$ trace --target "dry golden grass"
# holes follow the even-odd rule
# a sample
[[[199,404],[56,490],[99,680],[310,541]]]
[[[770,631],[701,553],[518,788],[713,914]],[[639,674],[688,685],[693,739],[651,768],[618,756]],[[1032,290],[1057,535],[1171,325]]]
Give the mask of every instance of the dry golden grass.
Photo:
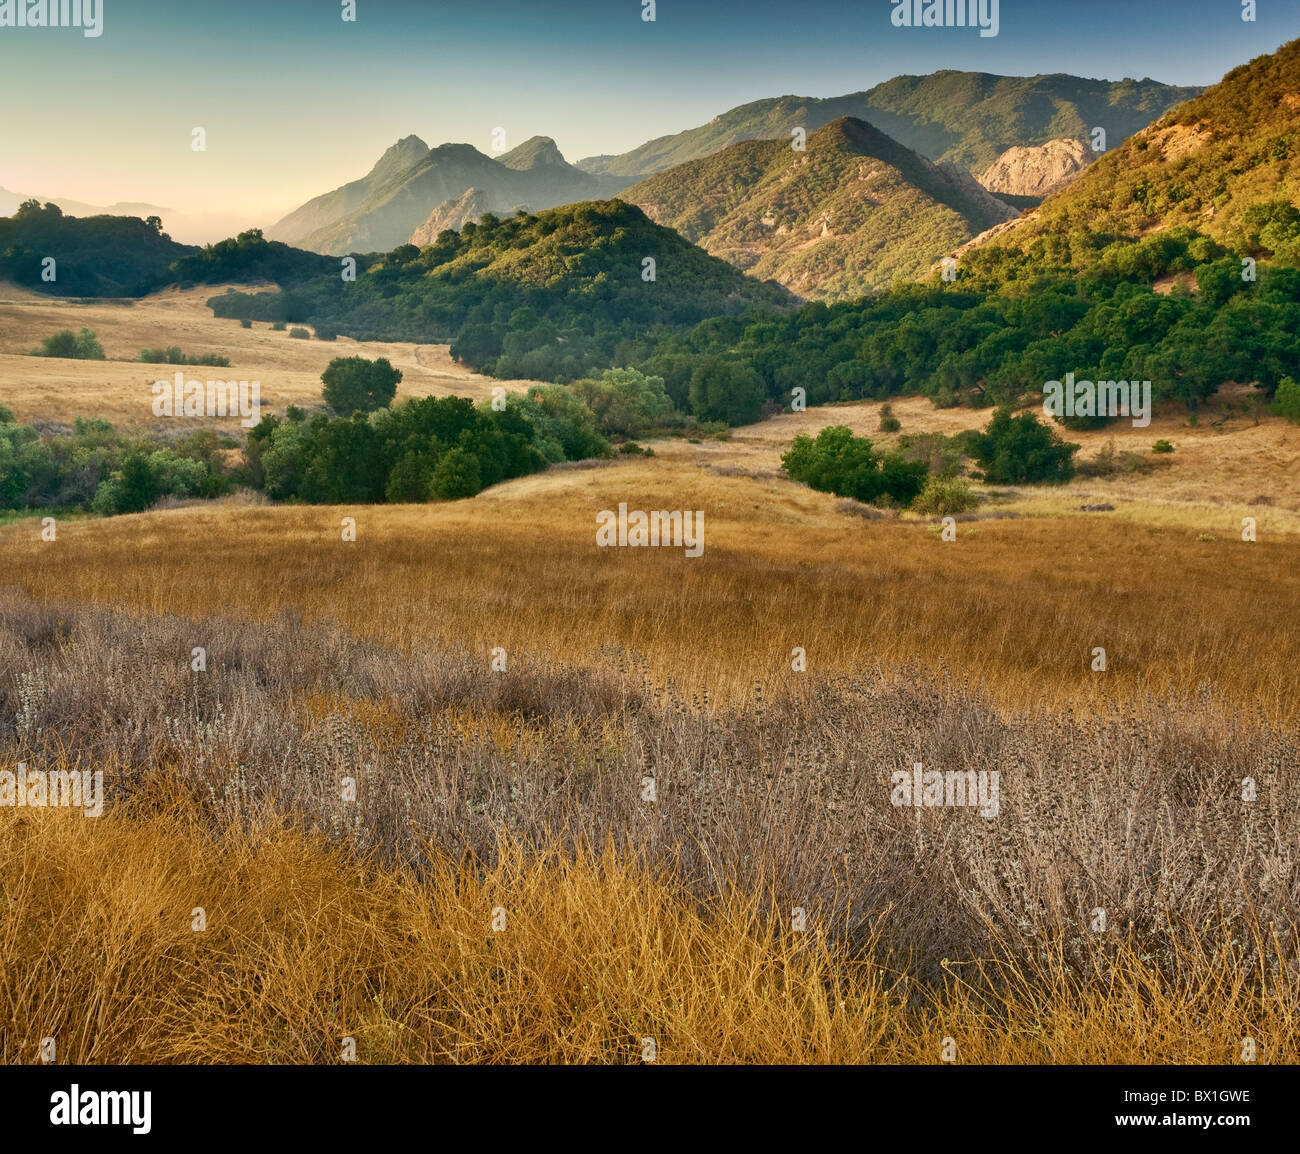
[[[495,385],[521,391],[529,382],[495,381],[465,369],[450,358],[444,345],[357,341],[342,336],[333,342],[295,339],[261,321],[245,331],[236,320],[215,319],[203,301],[224,291],[223,285],[164,291],[140,300],[99,300],[85,303],[54,299],[0,282],[0,399],[20,421],[46,420],[69,424],[77,417],[100,417],[118,425],[154,430],[210,425],[238,433],[238,419],[158,419],[152,414],[152,384],[184,370],[188,379],[259,380],[264,411],[279,414],[291,403],[304,407],[320,404],[321,373],[332,358],[342,356],[387,357],[404,375],[397,392],[400,397],[457,394],[485,400]],[[87,361],[27,356],[44,338],[62,329],[77,331],[84,326],[96,332],[109,360]],[[187,354],[217,354],[229,357],[230,367],[149,365],[138,362],[141,348],[178,346]]]
[[[1034,972],[989,961],[949,967],[949,979],[937,987],[920,987],[874,956],[870,941],[856,950],[815,923],[799,933],[748,895],[726,892],[701,905],[672,877],[614,851],[528,858],[507,848],[488,870],[445,860],[422,877],[352,859],[318,840],[272,828],[212,841],[183,809],[142,819],[88,820],[57,811],[0,812],[0,891],[9,913],[0,923],[0,1062],[35,1061],[43,1038],[55,1037],[60,1063],[175,1062],[339,1062],[350,1037],[360,1062],[639,1062],[653,1038],[656,1062],[937,1063],[947,1037],[966,1063],[1228,1063],[1238,1059],[1242,1037],[1254,1037],[1260,1062],[1295,1061],[1296,989],[1282,974],[1261,985],[1226,934],[1207,934],[1204,950],[1184,953],[1171,979],[1124,945],[1113,954],[1109,982],[1082,982],[1048,950]],[[199,908],[207,928],[192,928]]]
[[[878,405],[839,406],[780,417],[716,443],[658,442],[657,457],[547,472],[447,505],[316,508],[213,503],[106,520],[66,517],[48,544],[35,517],[0,525],[0,586],[51,606],[0,603],[0,701],[0,765],[103,767],[116,793],[103,819],[0,808],[0,1061],[35,1061],[40,1038],[57,1036],[60,1062],[337,1062],[349,1036],[361,1062],[637,1062],[649,1037],[661,1062],[935,1062],[951,1036],[960,1062],[1234,1062],[1247,1035],[1264,1063],[1298,1060],[1292,736],[1300,724],[1299,429],[1240,415],[1232,390],[1192,429],[1165,413],[1148,429],[1072,435],[1091,457],[1113,436],[1119,451],[1174,441],[1173,464],[1149,476],[995,495],[984,510],[1016,516],[962,522],[953,544],[913,517],[866,519],[776,473],[792,436],[841,422],[876,437]],[[22,358],[44,329],[94,327],[112,356],[162,344],[231,356],[231,377],[259,373],[269,406],[316,401],[323,364],[357,344],[301,341],[208,316],[204,290],[132,304],[51,302],[8,291],[0,304],[0,398],[26,420],[93,415],[146,424],[153,366]],[[914,832],[882,798],[876,778],[909,752],[1001,769],[1008,779],[1003,821],[919,812]],[[595,547],[596,512],[629,507],[705,510],[705,553]],[[427,346],[364,345],[404,369],[403,395],[490,389]],[[988,415],[895,400],[904,432],[960,430]],[[664,777],[656,838],[628,786],[649,770]],[[339,816],[335,777],[353,771],[371,792],[363,814]],[[790,932],[792,892],[840,920]],[[1080,928],[1093,900],[1115,910],[1117,930],[1102,942]],[[190,644],[214,647],[207,681],[186,672]],[[488,673],[489,651],[508,650],[511,677]],[[1237,798],[1246,773],[1261,782],[1257,807]],[[793,647],[807,650],[809,676],[790,673]],[[1241,517],[1258,518],[1259,541],[1240,540]],[[341,541],[342,517],[357,518],[358,542]],[[963,685],[983,685],[1001,718]],[[951,675],[932,693],[927,671]]]
[[[644,654],[656,676],[734,700],[789,670],[792,648],[803,647],[813,672],[851,670],[876,661],[897,669],[947,667],[988,686],[1006,703],[1121,703],[1143,690],[1206,694],[1227,710],[1256,706],[1271,720],[1294,725],[1300,717],[1295,670],[1300,667],[1300,573],[1294,563],[1296,538],[1274,532],[1270,510],[1260,510],[1260,540],[1246,544],[1227,509],[1185,525],[1147,525],[1084,514],[961,523],[956,542],[944,543],[931,525],[894,520],[868,521],[836,510],[836,500],[788,482],[723,476],[677,459],[666,458],[545,474],[497,487],[470,501],[417,507],[194,507],[105,520],[65,520],[54,543],[43,543],[34,519],[0,528],[0,581],[41,598],[106,603],[197,617],[219,611],[262,618],[292,606],[310,620],[338,619],[359,633],[409,651],[433,646],[483,657],[496,646],[583,666],[604,646],[621,645]],[[705,510],[705,553],[693,560],[674,549],[598,549],[595,514],[622,501],[634,509],[692,508]],[[342,517],[357,517],[358,542],[341,541]],[[1107,650],[1108,672],[1090,669],[1097,646]]]

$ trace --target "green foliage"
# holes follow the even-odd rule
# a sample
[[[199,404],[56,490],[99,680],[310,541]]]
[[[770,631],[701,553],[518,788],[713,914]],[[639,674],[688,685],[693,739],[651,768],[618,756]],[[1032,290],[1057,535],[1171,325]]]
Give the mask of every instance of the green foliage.
[[[1167,454],[1175,451],[1173,444],[1166,439],[1157,439],[1152,446],[1152,452],[1162,454]]]
[[[288,334],[291,339],[310,339],[311,333],[309,329],[297,326],[290,328]]]
[[[1300,423],[1300,383],[1289,376],[1281,380],[1277,387],[1273,409],[1274,413],[1296,423]]]
[[[430,489],[435,497],[446,500],[454,500],[472,496],[479,492],[482,487],[479,459],[469,450],[462,448],[452,448],[440,457],[434,469]]]
[[[43,340],[41,349],[33,351],[31,355],[39,356],[91,360],[105,360],[106,356],[103,348],[93,331],[83,327],[76,335],[70,330],[63,330]]]
[[[732,425],[754,423],[760,416],[765,398],[763,381],[755,369],[743,363],[714,356],[705,359],[695,368],[690,379],[689,394],[691,410],[699,419],[722,421]]]
[[[336,259],[304,251],[279,242],[266,241],[260,229],[250,229],[235,237],[205,246],[200,250],[192,249],[175,261],[169,271],[169,279],[182,286],[229,282],[269,281],[288,286],[309,277],[331,274],[337,279],[339,267]],[[287,314],[268,319],[291,321],[303,318]],[[289,313],[294,312],[291,299]]]
[[[249,434],[249,479],[274,498],[315,503],[404,502],[458,499],[474,495],[486,487],[545,468],[548,463],[608,451],[608,444],[595,430],[594,417],[579,399],[558,388],[551,390],[536,389],[529,397],[510,396],[502,411],[458,397],[412,399],[368,413],[355,411],[348,417],[317,416],[308,421],[290,413],[283,422],[267,415]]]
[[[1040,423],[1035,413],[1028,412],[1013,416],[1009,410],[1002,408],[995,413],[986,430],[974,440],[974,457],[983,470],[985,480],[993,484],[1060,483],[1070,480],[1074,474],[1073,456],[1081,446],[1064,442],[1054,430]]]
[[[229,367],[230,362],[227,357],[215,354],[203,354],[187,355],[177,346],[155,349],[145,348],[141,350],[140,361],[147,363],[165,363],[187,365],[203,365]]]
[[[926,482],[925,488],[912,504],[912,511],[941,516],[964,514],[978,506],[979,499],[967,483],[958,479],[930,476]]]
[[[0,217],[0,279],[9,280],[36,291],[59,296],[92,297],[139,297],[169,282],[169,266],[195,249],[176,243],[146,222],[134,217],[100,216],[81,218],[65,216],[56,205],[28,201],[11,218]],[[55,280],[44,280],[45,258],[54,257]]]
[[[492,376],[569,382],[611,365],[622,343],[659,326],[679,330],[709,317],[736,313],[748,305],[784,306],[790,299],[784,289],[755,281],[653,223],[637,207],[615,200],[573,204],[534,215],[521,214],[500,221],[489,214],[476,226],[466,225],[459,234],[449,231],[412,255],[408,247],[359,265],[356,283],[343,285],[334,261],[327,270],[281,279],[282,292],[228,293],[208,301],[217,316],[307,323],[360,339],[451,342],[453,357]],[[656,280],[644,281],[642,260],[649,254],[656,260]]]
[[[222,445],[211,431],[199,431],[170,443],[118,434],[106,420],[77,418],[72,433],[42,436],[36,429],[10,422],[0,422],[0,508],[83,508],[106,514],[142,510],[164,495],[212,497],[228,490],[231,480],[221,463]]]
[[[666,426],[675,414],[672,399],[668,396],[662,376],[648,376],[635,368],[607,369],[598,379],[585,379],[574,382],[570,387],[571,392],[580,398],[593,413],[602,433],[618,436],[635,437],[653,429]]]
[[[922,462],[908,460],[896,452],[880,457],[869,439],[853,436],[847,425],[824,428],[815,439],[800,433],[782,459],[782,466],[790,477],[815,489],[853,498],[864,503],[894,502],[905,506],[921,493],[928,472]]]
[[[878,431],[885,433],[897,433],[901,428],[901,422],[894,414],[891,405],[886,404],[880,409]]]
[[[359,356],[333,358],[322,374],[324,400],[340,415],[349,415],[356,411],[368,412],[389,405],[395,396],[397,384],[402,380],[402,372],[393,368],[387,358],[379,358],[373,361]]]

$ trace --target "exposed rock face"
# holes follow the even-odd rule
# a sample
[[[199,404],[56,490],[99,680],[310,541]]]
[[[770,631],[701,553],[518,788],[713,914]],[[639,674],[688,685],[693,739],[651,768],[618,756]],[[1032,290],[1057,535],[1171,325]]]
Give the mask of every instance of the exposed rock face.
[[[1096,157],[1090,148],[1079,140],[1064,138],[1050,141],[1040,146],[1009,148],[976,179],[988,192],[1029,197],[1043,197],[1071,182]]]
[[[450,229],[458,232],[464,224],[470,221],[477,223],[485,212],[501,213],[513,207],[500,205],[489,193],[477,188],[470,188],[459,197],[445,200],[435,208],[423,224],[416,228],[410,238],[410,243],[421,247],[433,243],[441,232]]]

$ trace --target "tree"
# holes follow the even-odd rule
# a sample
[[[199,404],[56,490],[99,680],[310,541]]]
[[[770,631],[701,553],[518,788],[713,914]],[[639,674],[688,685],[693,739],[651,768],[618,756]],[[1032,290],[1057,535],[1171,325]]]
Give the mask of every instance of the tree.
[[[473,496],[481,490],[479,459],[466,449],[453,448],[442,455],[434,469],[430,490],[436,498],[451,500]]]
[[[324,400],[339,414],[346,417],[357,411],[369,412],[389,405],[394,398],[397,384],[402,380],[402,372],[393,368],[387,357],[371,361],[359,356],[333,358],[322,375]]]
[[[902,504],[910,503],[923,490],[929,467],[922,461],[908,460],[896,453],[880,457],[869,438],[853,436],[848,426],[832,426],[822,430],[814,440],[804,433],[796,436],[789,451],[782,458],[782,466],[792,479],[804,482],[814,489],[852,498],[867,503],[886,499]]]
[[[1284,417],[1294,423],[1300,423],[1300,384],[1289,376],[1282,379],[1277,386],[1273,411],[1278,415]]]
[[[116,500],[117,511],[123,513],[140,512],[150,507],[160,496],[160,487],[149,459],[144,453],[136,452],[126,457],[122,465]]]
[[[692,372],[689,395],[692,412],[702,420],[722,420],[730,425],[741,425],[758,421],[766,396],[761,379],[755,370],[743,362],[729,361],[718,355],[706,359]]]
[[[1028,412],[1013,416],[1008,409],[1002,408],[995,413],[986,430],[972,437],[972,454],[983,470],[985,481],[996,484],[1014,484],[1040,482],[1057,483],[1068,481],[1074,474],[1073,456],[1081,446],[1064,442],[1053,429],[1040,423],[1035,414]]]

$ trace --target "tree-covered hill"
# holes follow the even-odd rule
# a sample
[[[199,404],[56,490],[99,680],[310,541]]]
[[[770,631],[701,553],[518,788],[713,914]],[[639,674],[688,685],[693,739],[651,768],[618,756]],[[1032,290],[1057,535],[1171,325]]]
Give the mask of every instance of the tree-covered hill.
[[[1219,83],[1175,109],[1094,163],[1070,186],[1048,198],[1031,218],[961,256],[962,272],[984,283],[1040,274],[1046,268],[1107,271],[1160,248],[1159,233],[1184,228],[1250,256],[1296,243],[1296,206],[1300,201],[1300,43],[1299,39],[1231,71]]]
[[[170,265],[194,251],[194,247],[175,243],[161,229],[161,222],[153,216],[148,221],[126,216],[73,217],[64,214],[57,205],[27,201],[10,217],[0,217],[0,277],[34,290],[61,296],[86,297],[139,297],[166,282]],[[53,280],[42,273],[52,268]],[[44,262],[53,257],[53,267]]]
[[[791,300],[779,286],[754,280],[651,221],[637,207],[615,200],[583,203],[503,219],[487,214],[480,224],[442,233],[431,246],[400,245],[359,274],[354,284],[342,280],[335,266],[327,273],[296,279],[279,292],[225,294],[210,301],[218,316],[307,322],[326,330],[366,339],[454,342],[452,353],[476,368],[503,377],[521,376],[566,381],[612,361],[620,344],[658,325],[677,329],[758,306],[779,308]]]

